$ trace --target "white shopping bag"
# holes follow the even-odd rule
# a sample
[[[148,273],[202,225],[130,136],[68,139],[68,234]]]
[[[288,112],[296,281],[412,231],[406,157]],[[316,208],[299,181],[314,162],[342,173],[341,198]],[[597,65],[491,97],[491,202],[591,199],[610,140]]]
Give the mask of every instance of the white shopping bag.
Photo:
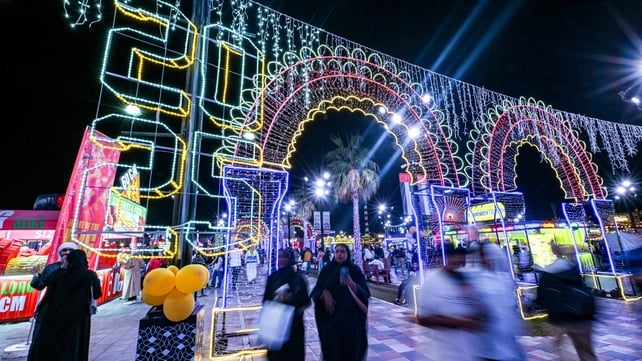
[[[283,344],[289,340],[291,327],[292,322],[295,310],[294,306],[288,305],[274,301],[264,301],[262,307],[259,318],[259,325],[258,342],[263,345],[269,350],[280,350]]]

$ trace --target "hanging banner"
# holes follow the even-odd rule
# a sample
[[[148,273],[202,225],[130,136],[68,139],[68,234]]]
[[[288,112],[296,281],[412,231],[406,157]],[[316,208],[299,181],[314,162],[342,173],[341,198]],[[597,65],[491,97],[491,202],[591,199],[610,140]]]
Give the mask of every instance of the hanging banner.
[[[117,145],[105,135],[95,131],[91,134],[88,127],[84,134],[60,212],[54,236],[47,261],[48,264],[57,261],[58,248],[62,243],[72,241],[72,230],[79,241],[85,245],[83,249],[87,252],[90,268],[101,268],[95,266],[97,254],[91,250],[100,247],[110,190],[114,182],[120,152]],[[112,263],[114,260],[106,260]]]

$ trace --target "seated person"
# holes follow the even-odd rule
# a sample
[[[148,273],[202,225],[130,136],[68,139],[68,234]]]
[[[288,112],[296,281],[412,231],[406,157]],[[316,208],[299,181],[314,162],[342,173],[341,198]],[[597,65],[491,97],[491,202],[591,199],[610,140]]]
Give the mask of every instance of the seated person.
[[[377,265],[378,267],[379,272],[382,273],[382,272],[385,268],[385,266],[383,262],[380,258],[375,258],[369,262],[369,265]]]

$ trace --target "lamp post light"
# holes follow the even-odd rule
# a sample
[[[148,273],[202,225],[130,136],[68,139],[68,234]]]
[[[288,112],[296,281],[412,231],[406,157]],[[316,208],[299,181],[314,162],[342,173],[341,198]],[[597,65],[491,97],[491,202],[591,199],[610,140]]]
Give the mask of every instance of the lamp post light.
[[[315,184],[315,189],[314,194],[317,199],[325,200],[326,196],[330,194],[330,186],[331,184],[329,180],[330,176],[329,172],[324,172],[321,178],[316,179]],[[324,212],[322,209],[320,212],[320,227],[321,237],[320,246],[323,251],[325,251],[324,236],[325,231],[324,228]]]
[[[637,215],[637,208],[635,202],[637,198],[637,189],[635,185],[631,180],[625,179],[620,182],[615,188],[615,194],[614,199],[617,200],[627,201],[624,205],[624,209],[628,214],[630,221],[631,228],[636,229],[637,227],[636,221]],[[631,210],[631,204],[633,204],[633,211]],[[634,218],[634,210],[636,215]]]
[[[615,189],[616,194],[615,197],[616,200],[630,196],[636,197],[637,196],[636,189],[635,185],[629,180],[623,180]]]
[[[384,212],[386,212],[388,208],[386,204],[381,204],[379,205],[378,206],[378,217],[382,225],[384,233],[384,244],[387,244],[387,241],[390,235],[389,233],[390,231],[390,224],[391,226],[390,218],[390,214],[386,213],[384,216]]]
[[[218,227],[222,227],[226,225],[227,223],[227,213],[223,213],[218,216],[217,217],[217,225]]]
[[[287,215],[287,234],[288,238],[287,242],[289,247],[291,240],[291,215],[294,208],[295,203],[293,200],[289,200],[284,207]]]

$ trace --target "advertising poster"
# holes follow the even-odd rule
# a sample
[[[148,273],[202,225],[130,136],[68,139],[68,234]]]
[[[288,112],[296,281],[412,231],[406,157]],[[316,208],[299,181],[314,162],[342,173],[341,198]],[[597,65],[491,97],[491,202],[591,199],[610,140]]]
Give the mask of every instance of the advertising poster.
[[[554,240],[554,235],[550,234],[529,234],[528,237],[534,264],[544,267],[554,262],[557,258],[552,252],[550,243]]]
[[[72,240],[72,231],[80,242],[87,245],[86,249],[90,267],[94,268],[96,264],[97,254],[90,250],[100,247],[110,190],[114,182],[120,153],[116,144],[105,136],[97,132],[92,134],[101,137],[92,139],[88,128],[84,134],[61,209],[47,264],[57,261],[57,251],[60,244]]]
[[[122,233],[129,234],[131,236],[142,237],[143,232],[146,219],[147,209],[139,204],[132,201],[126,198],[117,192],[112,190],[109,197],[109,211],[107,215],[107,229],[117,233],[114,235],[118,237],[123,237]]]
[[[40,292],[32,288],[29,284],[32,278],[32,275],[18,275],[14,276],[4,276],[0,278],[0,322],[22,320],[30,318],[34,314],[35,308],[38,302]]]

